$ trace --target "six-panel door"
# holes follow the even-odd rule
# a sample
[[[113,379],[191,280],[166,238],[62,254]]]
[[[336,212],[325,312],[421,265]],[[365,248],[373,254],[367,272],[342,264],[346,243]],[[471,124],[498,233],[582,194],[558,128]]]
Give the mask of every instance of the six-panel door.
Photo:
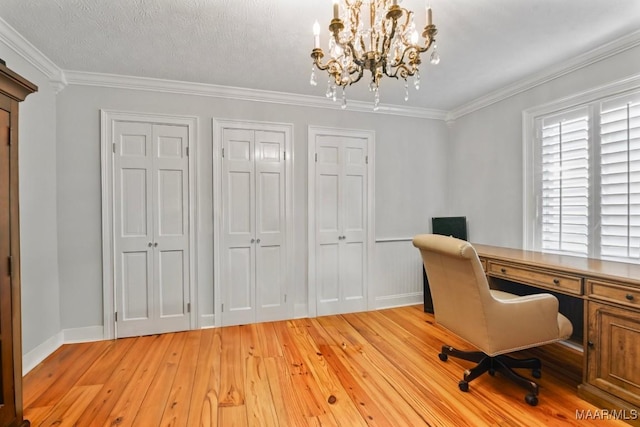
[[[222,325],[232,325],[288,318],[286,298],[286,207],[285,180],[285,133],[277,131],[259,131],[251,129],[224,129],[223,133],[222,224],[223,229],[221,287],[223,305]]]
[[[315,170],[316,242],[316,285],[317,295],[316,305],[318,315],[322,315],[360,311],[365,310],[367,306],[365,285],[367,248],[366,242],[367,194],[367,174],[366,169],[367,143],[366,139],[346,136],[318,135],[315,144],[317,159]]]
[[[117,332],[118,337],[150,334],[186,330],[190,328],[188,309],[189,295],[189,233],[188,164],[187,155],[188,127],[134,122],[114,122],[114,237]]]

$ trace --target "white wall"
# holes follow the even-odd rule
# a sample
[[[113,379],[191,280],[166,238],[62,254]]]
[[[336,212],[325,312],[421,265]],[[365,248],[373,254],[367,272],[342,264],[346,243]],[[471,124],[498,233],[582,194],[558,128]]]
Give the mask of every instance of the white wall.
[[[613,56],[457,119],[451,128],[448,180],[450,184],[447,204],[450,212],[467,216],[469,225],[469,239],[474,242],[521,248],[523,241],[523,183],[522,114],[523,110],[540,105],[640,73],[640,47],[636,47]]]
[[[304,305],[307,300],[307,127],[311,125],[358,129],[373,129],[376,133],[376,237],[409,237],[428,230],[430,217],[445,212],[445,183],[446,127],[443,121],[408,118],[386,115],[222,99],[210,97],[71,85],[58,95],[58,217],[62,328],[68,329],[102,325],[101,217],[99,109],[197,116],[199,120],[197,156],[198,178],[198,287],[200,316],[213,312],[213,278],[212,159],[212,141],[211,118],[218,118],[290,123],[294,125],[294,270],[295,302]],[[388,294],[394,291],[383,287],[375,290],[381,294]]]
[[[19,159],[20,210],[22,303],[23,353],[27,353],[60,332],[60,316],[58,266],[58,250],[56,192],[56,97],[47,77],[35,67],[26,61],[6,44],[0,41],[0,58],[5,60],[9,68],[36,84],[39,88],[38,92],[30,95],[20,104]]]

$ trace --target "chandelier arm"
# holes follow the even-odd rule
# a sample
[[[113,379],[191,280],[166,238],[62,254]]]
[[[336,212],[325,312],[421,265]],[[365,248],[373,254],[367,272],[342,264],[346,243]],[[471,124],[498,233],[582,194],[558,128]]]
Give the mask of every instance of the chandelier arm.
[[[387,76],[393,78],[398,79],[403,78],[401,79],[406,79],[406,78],[414,75],[416,71],[411,71],[407,66],[406,64],[401,64],[395,68],[395,72],[389,74],[385,73]],[[397,75],[400,74],[400,76]]]
[[[322,50],[323,49],[317,48],[312,51],[311,58],[313,59],[313,63],[318,69],[323,71],[327,70],[330,66],[331,62],[335,61],[333,58],[323,65],[320,60],[325,56]]]
[[[358,76],[354,79],[351,80],[350,85],[351,85],[357,82],[363,77],[364,73],[364,68],[362,67],[358,67],[357,69],[358,73]]]
[[[355,50],[352,42],[348,42],[350,43],[347,43],[347,47],[350,49],[352,60],[353,58],[353,63],[357,65],[359,69],[360,68],[363,68],[365,64],[365,59],[366,58],[357,56],[357,51]]]

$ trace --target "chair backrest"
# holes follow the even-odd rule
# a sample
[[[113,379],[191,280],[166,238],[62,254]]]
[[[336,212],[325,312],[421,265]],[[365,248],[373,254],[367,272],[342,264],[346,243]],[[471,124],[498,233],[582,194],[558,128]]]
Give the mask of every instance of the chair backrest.
[[[487,279],[477,254],[472,245],[468,242],[447,236],[429,234],[417,235],[413,240],[413,245],[420,250],[427,275],[433,301],[434,313],[437,322],[457,335],[479,348],[486,348],[489,341],[489,334],[487,326],[487,312],[496,301],[491,295]]]

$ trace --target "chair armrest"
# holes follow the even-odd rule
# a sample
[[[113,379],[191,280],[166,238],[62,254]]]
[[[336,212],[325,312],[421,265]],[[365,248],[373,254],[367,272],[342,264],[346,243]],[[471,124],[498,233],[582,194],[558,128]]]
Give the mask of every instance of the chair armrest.
[[[559,303],[554,295],[542,293],[506,299],[494,299],[494,304],[486,308],[486,313],[489,330],[494,332],[490,338],[492,352],[499,354],[524,348],[532,347],[554,341],[559,339],[558,310]]]

